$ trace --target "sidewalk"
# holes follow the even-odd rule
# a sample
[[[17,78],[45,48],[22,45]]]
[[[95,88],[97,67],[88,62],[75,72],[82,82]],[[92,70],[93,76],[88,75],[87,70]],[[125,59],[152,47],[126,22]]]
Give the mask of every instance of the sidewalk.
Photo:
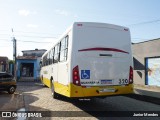
[[[134,84],[135,94],[145,95],[148,96],[158,98],[160,98],[160,87],[156,86],[142,85]]]

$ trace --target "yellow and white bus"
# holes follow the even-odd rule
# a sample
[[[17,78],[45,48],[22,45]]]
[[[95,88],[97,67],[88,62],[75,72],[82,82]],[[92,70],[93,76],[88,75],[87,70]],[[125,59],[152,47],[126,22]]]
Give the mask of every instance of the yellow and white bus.
[[[58,97],[59,94],[67,97],[74,98],[99,97],[103,97],[113,95],[120,95],[129,94],[133,93],[133,67],[132,58],[131,45],[130,32],[128,28],[120,26],[109,24],[103,23],[81,22],[75,22],[60,38],[52,48],[47,51],[42,57],[42,65],[40,74],[42,83],[47,86],[51,88],[52,92],[54,98]]]

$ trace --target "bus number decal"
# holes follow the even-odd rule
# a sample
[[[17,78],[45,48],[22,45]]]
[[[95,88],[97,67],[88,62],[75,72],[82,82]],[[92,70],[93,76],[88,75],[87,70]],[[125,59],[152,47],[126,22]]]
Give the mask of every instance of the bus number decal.
[[[119,79],[119,84],[128,84],[128,79]]]

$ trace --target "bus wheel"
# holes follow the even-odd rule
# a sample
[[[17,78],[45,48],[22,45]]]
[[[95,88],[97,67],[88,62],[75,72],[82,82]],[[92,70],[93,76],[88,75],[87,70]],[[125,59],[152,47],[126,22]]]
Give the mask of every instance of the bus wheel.
[[[51,89],[52,95],[54,99],[58,99],[58,95],[54,90],[53,82],[51,80]]]

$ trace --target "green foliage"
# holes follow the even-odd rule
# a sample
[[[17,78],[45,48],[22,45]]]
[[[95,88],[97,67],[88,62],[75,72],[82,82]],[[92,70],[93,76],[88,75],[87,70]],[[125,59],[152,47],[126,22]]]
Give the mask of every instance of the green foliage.
[[[16,62],[13,60],[9,60],[9,64],[14,64]]]

